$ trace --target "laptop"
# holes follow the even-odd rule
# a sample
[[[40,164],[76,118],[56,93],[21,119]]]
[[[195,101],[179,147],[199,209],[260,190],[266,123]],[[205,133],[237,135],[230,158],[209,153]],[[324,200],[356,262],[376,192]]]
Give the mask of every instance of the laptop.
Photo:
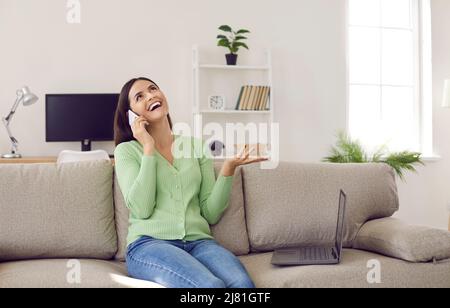
[[[346,195],[344,191],[340,190],[338,215],[336,232],[334,245],[312,246],[279,249],[274,251],[271,261],[271,264],[280,266],[287,265],[312,265],[335,264],[340,263],[341,259],[342,244],[343,238],[344,221],[346,202]]]

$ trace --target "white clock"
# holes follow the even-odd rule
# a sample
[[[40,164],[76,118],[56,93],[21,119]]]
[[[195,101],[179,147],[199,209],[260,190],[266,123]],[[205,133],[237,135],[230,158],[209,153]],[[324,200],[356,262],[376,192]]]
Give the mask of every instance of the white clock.
[[[212,95],[214,96],[209,96],[209,100],[208,98],[209,103],[209,107],[214,110],[224,110],[225,108],[225,97],[221,95]]]

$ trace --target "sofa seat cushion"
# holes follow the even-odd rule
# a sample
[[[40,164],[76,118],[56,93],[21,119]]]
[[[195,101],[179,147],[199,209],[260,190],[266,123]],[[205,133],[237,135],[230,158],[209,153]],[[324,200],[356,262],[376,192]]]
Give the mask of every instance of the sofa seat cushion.
[[[364,251],[349,249],[344,249],[342,262],[338,265],[277,267],[270,264],[272,253],[257,253],[239,257],[258,288],[306,288],[321,287],[364,288],[373,287],[377,288],[406,287],[441,287],[450,288],[450,260],[441,261],[436,264],[430,263],[412,263]],[[381,284],[369,284],[367,280],[368,273],[373,274],[373,260],[379,261]]]
[[[114,218],[114,209],[112,193],[113,183],[113,166],[109,161],[103,160],[57,164],[0,164],[0,261],[6,261],[49,258],[75,258],[112,259],[117,250],[117,237]]]
[[[20,261],[0,263],[0,288],[127,288],[131,287],[144,288],[161,288],[162,286],[158,284],[135,279],[127,277],[126,263],[109,261],[81,259],[77,261],[66,259],[47,259],[45,260]],[[80,275],[77,274],[78,268]]]

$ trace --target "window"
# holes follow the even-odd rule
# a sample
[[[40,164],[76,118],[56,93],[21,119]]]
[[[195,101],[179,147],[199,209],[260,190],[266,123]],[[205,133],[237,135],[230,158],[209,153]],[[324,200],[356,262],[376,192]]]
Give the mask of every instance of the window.
[[[386,144],[391,151],[408,150],[426,152],[430,151],[429,133],[431,100],[430,88],[431,76],[431,40],[430,35],[429,0],[348,0],[348,55],[349,59],[348,118],[348,129],[351,136],[359,140],[370,149]]]

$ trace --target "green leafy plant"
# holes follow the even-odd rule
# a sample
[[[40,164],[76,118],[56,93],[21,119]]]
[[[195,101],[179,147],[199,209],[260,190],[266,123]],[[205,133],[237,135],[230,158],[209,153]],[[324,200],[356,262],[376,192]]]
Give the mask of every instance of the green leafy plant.
[[[240,47],[247,48],[245,49],[249,50],[248,46],[242,41],[249,38],[242,36],[250,31],[243,29],[237,31],[233,31],[231,27],[227,25],[223,25],[218,28],[226,34],[221,34],[217,36],[218,42],[217,46],[225,47],[229,49],[231,54],[237,54]]]
[[[402,180],[404,180],[404,171],[411,171],[416,172],[414,165],[418,164],[425,165],[421,158],[421,153],[405,151],[393,153],[387,153],[387,149],[386,146],[381,146],[371,155],[367,154],[360,142],[357,140],[353,140],[344,133],[338,133],[338,140],[336,146],[332,147],[330,156],[324,158],[322,162],[339,163],[385,163],[391,166]]]

